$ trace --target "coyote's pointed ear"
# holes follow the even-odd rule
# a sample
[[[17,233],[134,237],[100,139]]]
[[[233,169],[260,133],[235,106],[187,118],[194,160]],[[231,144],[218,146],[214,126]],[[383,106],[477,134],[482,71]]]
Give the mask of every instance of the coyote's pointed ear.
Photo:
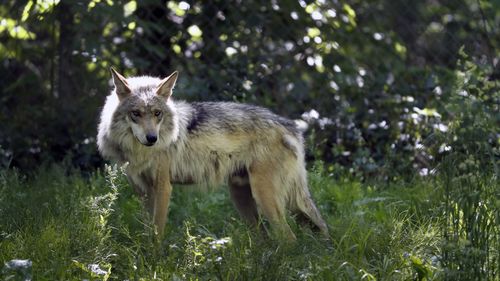
[[[112,67],[110,69],[111,75],[112,73],[113,80],[115,87],[116,92],[120,100],[130,95],[131,91],[125,77],[124,77],[120,74]]]
[[[168,98],[172,95],[172,90],[174,87],[178,76],[178,72],[174,71],[171,75],[161,81],[156,91],[158,95]]]

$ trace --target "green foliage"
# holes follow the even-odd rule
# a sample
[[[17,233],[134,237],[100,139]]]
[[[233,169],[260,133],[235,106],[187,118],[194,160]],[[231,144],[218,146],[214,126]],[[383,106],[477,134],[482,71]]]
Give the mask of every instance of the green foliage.
[[[496,82],[488,80],[484,70],[471,63],[467,56],[462,51],[462,57],[456,75],[456,81],[451,101],[448,107],[450,112],[454,113],[449,132],[440,138],[449,149],[439,167],[445,194],[445,201],[443,207],[446,218],[446,223],[443,229],[444,238],[443,255],[443,262],[446,266],[448,271],[446,276],[450,280],[480,279],[489,280],[499,276],[500,222],[500,209],[499,200],[500,196],[499,171],[498,160],[500,156],[500,138],[498,134],[500,94]]]
[[[50,1],[18,0],[0,4],[0,92],[0,161],[2,165],[30,169],[41,163],[62,161],[89,170],[102,163],[95,150],[95,130],[98,112],[109,89],[109,67],[113,65],[128,75],[145,74],[164,76],[177,68],[181,72],[175,98],[191,100],[235,100],[267,106],[278,113],[295,119],[314,108],[320,115],[310,119],[309,158],[326,162],[332,170],[366,179],[375,176],[389,180],[412,176],[416,170],[432,169],[434,159],[442,157],[426,144],[430,136],[440,131],[458,113],[447,107],[453,91],[458,50],[463,45],[475,64],[485,69],[490,79],[499,79],[492,58],[498,57],[499,41],[492,27],[500,25],[500,13],[496,2],[468,0],[456,1],[359,1],[245,1],[245,6],[231,0],[205,1],[169,1],[165,3],[154,1]]]
[[[178,279],[187,280],[344,280],[361,279],[372,280],[441,279],[444,269],[440,263],[439,232],[441,222],[437,217],[439,204],[432,182],[421,181],[403,186],[380,184],[367,185],[348,180],[336,183],[319,169],[311,173],[311,190],[331,229],[331,241],[320,240],[318,234],[293,224],[299,240],[291,245],[268,238],[265,232],[250,229],[240,221],[225,189],[208,193],[186,187],[175,187],[167,231],[164,237],[156,240],[148,219],[119,169],[107,167],[105,175],[97,173],[82,179],[78,172],[53,167],[40,170],[27,177],[13,171],[3,171],[0,175],[0,264],[16,259],[32,260],[32,277],[37,280],[126,280]]]

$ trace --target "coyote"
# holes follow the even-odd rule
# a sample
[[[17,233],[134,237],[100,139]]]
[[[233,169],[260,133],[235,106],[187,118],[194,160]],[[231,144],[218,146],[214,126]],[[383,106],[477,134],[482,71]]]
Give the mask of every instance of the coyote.
[[[227,183],[232,201],[243,219],[253,225],[258,225],[258,211],[268,220],[273,232],[293,240],[295,236],[286,220],[287,209],[317,227],[324,235],[328,236],[328,229],[309,194],[304,158],[303,137],[295,122],[279,116],[264,108],[245,104],[229,102],[201,102],[189,103],[172,99],[172,92],[178,76],[178,71],[163,79],[146,76],[125,78],[111,67],[112,76],[115,88],[107,98],[101,114],[97,142],[99,150],[104,158],[123,164],[129,162],[125,169],[128,179],[137,194],[142,198],[159,234],[164,233],[172,187],[170,183],[199,183],[213,186]]]

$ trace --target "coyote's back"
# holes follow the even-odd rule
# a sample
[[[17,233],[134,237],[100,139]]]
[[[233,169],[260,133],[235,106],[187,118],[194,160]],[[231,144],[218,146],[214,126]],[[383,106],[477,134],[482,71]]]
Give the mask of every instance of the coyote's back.
[[[309,220],[327,235],[327,227],[310,197],[307,184],[302,136],[294,122],[260,107],[230,102],[210,102],[188,103],[174,100],[170,97],[177,78],[177,72],[162,80],[150,77],[125,78],[112,69],[115,89],[107,99],[101,117],[98,136],[99,150],[104,157],[122,163],[128,162],[127,173],[130,182],[145,202],[160,232],[165,224],[171,188],[170,182],[201,183],[212,185],[228,184],[233,201],[242,217],[252,224],[257,224],[258,210],[267,218],[276,231],[291,238],[295,237],[285,220],[287,209]]]

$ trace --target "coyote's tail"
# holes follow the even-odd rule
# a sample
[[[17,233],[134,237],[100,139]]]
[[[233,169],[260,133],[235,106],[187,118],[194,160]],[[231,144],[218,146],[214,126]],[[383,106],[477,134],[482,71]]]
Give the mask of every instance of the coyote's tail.
[[[326,224],[317,208],[312,199],[308,188],[307,181],[307,177],[305,167],[299,164],[299,170],[294,180],[293,188],[289,197],[292,210],[294,209],[300,215],[316,226],[325,236],[328,236],[328,229]]]

